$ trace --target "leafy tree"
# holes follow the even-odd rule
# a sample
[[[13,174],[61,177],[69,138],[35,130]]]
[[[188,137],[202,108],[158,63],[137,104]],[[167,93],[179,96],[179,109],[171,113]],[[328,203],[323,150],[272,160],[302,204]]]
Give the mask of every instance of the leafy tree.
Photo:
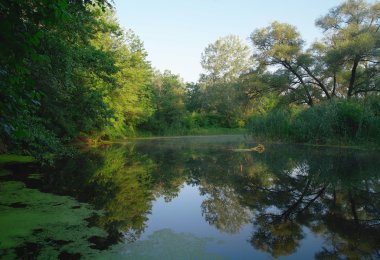
[[[206,87],[203,93],[203,101],[202,105],[203,111],[212,116],[216,119],[216,124],[220,126],[227,127],[243,127],[245,123],[244,118],[244,114],[242,101],[243,95],[240,90],[240,85],[236,83],[215,83]]]
[[[241,127],[245,124],[243,108],[243,100],[245,95],[237,82],[240,76],[248,72],[252,69],[253,63],[251,56],[251,51],[249,47],[241,41],[239,37],[235,35],[228,35],[217,40],[207,46],[202,54],[201,64],[206,73],[201,75],[198,85],[192,86],[189,101],[192,102],[192,110],[207,115],[208,119],[212,125],[227,127]]]
[[[240,40],[238,36],[234,35],[228,35],[217,40],[213,43],[207,46],[202,54],[201,60],[201,64],[206,73],[201,76],[201,81],[212,82],[231,82],[237,79],[241,74],[250,70],[253,64],[251,57],[251,52],[249,47]]]
[[[327,14],[316,21],[316,25],[325,31],[325,38],[323,39],[324,49],[324,58],[327,66],[334,67],[336,71],[339,66],[343,68],[340,72],[342,73],[342,81],[339,82],[344,91],[344,95],[349,97],[375,91],[380,92],[378,84],[379,78],[379,49],[380,35],[379,31],[380,21],[380,3],[378,2],[371,4],[363,0],[349,0],[330,10]]]
[[[34,152],[36,156],[41,152],[56,152],[61,141],[78,135],[80,131],[90,131],[98,129],[106,122],[109,111],[102,100],[103,92],[107,92],[110,85],[105,85],[99,90],[88,79],[88,75],[92,75],[106,82],[110,81],[110,75],[116,71],[110,59],[101,51],[97,50],[88,43],[92,36],[99,28],[96,18],[96,14],[91,10],[90,5],[105,10],[110,6],[106,1],[73,1],[58,0],[56,1],[2,1],[0,5],[2,15],[0,22],[0,26],[2,30],[1,51],[1,64],[2,70],[0,81],[1,86],[0,94],[3,104],[0,111],[1,139],[14,151],[16,147],[20,153]]]
[[[187,113],[185,105],[186,94],[185,89],[185,85],[180,77],[167,70],[162,73],[158,71],[154,72],[150,88],[153,92],[153,101],[155,112],[153,116],[146,124],[142,124],[142,128],[156,132],[161,132],[170,129],[180,129],[184,127],[183,119]]]
[[[308,69],[303,68],[301,61],[306,58],[303,49],[304,42],[295,27],[288,24],[273,22],[271,25],[265,28],[256,30],[251,34],[251,39],[256,49],[254,56],[260,63],[261,66],[281,66],[283,70],[279,69],[277,72],[282,74],[288,78],[287,88],[282,90],[283,93],[296,92],[302,95],[304,102],[310,105],[313,105],[313,86],[309,81],[310,75],[307,74]],[[326,95],[329,97],[327,90]]]
[[[105,13],[101,13],[100,16],[103,30],[98,32],[92,42],[96,48],[105,51],[112,58],[118,71],[112,76],[115,86],[104,98],[104,102],[108,105],[113,112],[110,124],[104,132],[108,135],[116,135],[122,137],[135,132],[136,126],[146,121],[153,114],[152,93],[148,88],[151,78],[151,68],[149,63],[146,59],[147,55],[142,42],[136,34],[130,30],[125,33],[120,27],[112,10]],[[104,82],[99,82],[99,85],[104,85]]]
[[[310,48],[305,49],[304,42],[296,28],[286,23],[274,22],[269,26],[264,28],[255,30],[251,35],[251,39],[255,48],[254,56],[264,69],[268,66],[275,69],[277,74],[281,74],[289,80],[285,85],[273,85],[284,95],[290,96],[290,102],[306,103],[311,106],[316,102],[336,96],[345,97],[359,96],[371,92],[379,92],[378,84],[379,78],[379,50],[379,14],[380,10],[379,3],[370,4],[362,0],[349,0],[334,8],[326,15],[317,20],[316,25],[323,29],[325,34],[323,39],[312,44]]]
[[[25,1],[0,1],[1,10],[0,27],[4,33],[1,37],[1,51],[0,96],[3,103],[0,109],[0,130],[1,150],[12,150],[16,152],[35,154],[58,153],[64,148],[60,144],[84,135],[106,135],[123,136],[134,131],[137,125],[147,120],[154,111],[151,100],[152,92],[148,86],[151,80],[151,68],[141,40],[131,31],[125,33],[120,27],[114,16],[111,6],[107,1],[77,1],[57,0],[52,2],[46,1]]]

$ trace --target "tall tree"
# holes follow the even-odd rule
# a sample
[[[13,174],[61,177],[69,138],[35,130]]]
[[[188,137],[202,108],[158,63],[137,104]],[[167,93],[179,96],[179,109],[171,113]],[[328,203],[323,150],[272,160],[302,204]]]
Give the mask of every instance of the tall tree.
[[[201,57],[201,64],[206,73],[202,75],[201,80],[211,82],[230,82],[237,79],[241,74],[250,70],[252,66],[251,52],[249,46],[243,43],[237,35],[228,35],[217,40],[206,47]]]
[[[280,87],[282,93],[292,97],[293,102],[301,99],[306,103],[310,105],[317,101],[337,96],[344,97],[359,96],[371,92],[379,92],[379,53],[380,34],[379,30],[380,22],[380,3],[370,4],[363,0],[348,0],[329,11],[329,13],[316,21],[316,25],[324,30],[324,38],[312,44],[309,49],[305,49],[304,42],[296,28],[286,23],[274,22],[269,26],[264,28],[255,30],[251,35],[251,39],[255,48],[254,56],[259,62],[262,67],[270,66],[276,70],[276,74],[282,74],[288,78],[287,88]]]
[[[323,29],[325,33],[324,42],[327,48],[325,54],[326,66],[332,66],[337,65],[344,68],[343,82],[341,82],[346,93],[344,94],[348,97],[374,91],[380,91],[379,83],[379,77],[380,37],[380,2],[369,3],[364,0],[348,0],[332,9],[327,14],[316,21],[316,25]]]
[[[109,6],[107,1],[69,1],[65,0],[45,1],[21,1],[0,1],[0,7],[1,11],[0,26],[2,32],[0,44],[1,67],[0,80],[0,95],[2,102],[0,109],[0,138],[11,150],[17,147],[19,152],[47,152],[55,151],[60,141],[75,137],[82,131],[93,131],[98,129],[106,123],[109,112],[102,99],[103,94],[112,86],[110,75],[117,72],[113,62],[103,51],[95,49],[89,42],[96,31],[101,29],[93,11],[94,6],[101,10],[106,10]],[[88,76],[110,83],[102,86],[94,86]]]
[[[186,96],[185,85],[179,75],[174,75],[170,70],[166,70],[162,73],[155,70],[150,87],[153,92],[153,97],[152,101],[154,106],[155,111],[152,117],[146,124],[143,124],[143,128],[152,131],[160,133],[165,130],[174,128],[179,129],[183,128],[182,122],[186,114],[185,100]]]
[[[314,89],[313,84],[321,87],[327,97],[329,97],[329,94],[322,83],[320,85],[313,75],[310,69],[305,65],[307,58],[307,54],[303,51],[304,43],[299,33],[295,27],[285,23],[273,22],[270,26],[260,29],[255,30],[250,36],[256,50],[254,56],[259,62],[262,67],[271,66],[278,66],[282,67],[278,71],[287,76],[289,80],[288,87],[284,91],[284,93],[291,93],[295,92],[299,93],[301,88],[304,102],[312,106],[314,101],[313,96],[317,95],[317,90]]]
[[[105,135],[123,136],[131,134],[136,130],[136,126],[144,122],[153,114],[154,110],[152,102],[152,93],[147,86],[151,83],[152,71],[150,64],[147,60],[147,53],[141,40],[132,30],[125,32],[120,27],[116,19],[113,11],[106,12],[100,13],[99,19],[103,30],[99,31],[91,42],[97,49],[105,51],[114,61],[118,71],[112,76],[115,86],[104,98],[105,103],[109,106],[113,113],[110,124],[106,129]],[[104,81],[98,84],[104,84]]]

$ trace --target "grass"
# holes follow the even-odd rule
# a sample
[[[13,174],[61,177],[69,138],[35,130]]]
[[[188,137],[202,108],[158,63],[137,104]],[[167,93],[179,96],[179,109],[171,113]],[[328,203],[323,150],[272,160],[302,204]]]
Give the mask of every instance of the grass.
[[[253,118],[249,126],[251,135],[256,138],[261,138],[268,140],[297,143],[304,143],[316,145],[356,146],[380,146],[380,99],[376,97],[373,97],[362,100],[336,100],[326,101],[309,108],[304,109],[282,108],[273,110],[264,115],[257,116]]]

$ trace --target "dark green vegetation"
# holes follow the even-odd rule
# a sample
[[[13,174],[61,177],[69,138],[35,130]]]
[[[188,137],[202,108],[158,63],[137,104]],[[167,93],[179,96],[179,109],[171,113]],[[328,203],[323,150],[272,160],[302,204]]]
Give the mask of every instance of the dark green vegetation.
[[[0,31],[0,87],[0,153],[8,152],[32,155],[44,160],[50,160],[59,155],[72,153],[63,144],[80,139],[98,139],[107,140],[136,135],[137,129],[154,134],[185,134],[187,129],[214,128],[229,126],[221,123],[224,119],[219,115],[209,115],[191,111],[187,108],[188,92],[186,86],[179,77],[167,71],[163,73],[153,71],[150,63],[146,60],[147,54],[140,39],[131,31],[124,32],[116,21],[113,9],[109,2],[105,0],[70,1],[66,0],[42,1],[6,1],[0,0]]]
[[[6,258],[72,258],[77,257],[107,259],[174,258],[178,259],[187,256],[199,259],[233,258],[245,259],[290,256],[294,259],[359,258],[378,258],[380,247],[380,198],[379,173],[380,165],[379,154],[366,151],[299,146],[267,145],[264,153],[233,151],[237,148],[253,147],[257,144],[236,136],[145,140],[125,145],[104,146],[98,149],[94,149],[67,160],[58,161],[56,165],[42,167],[19,165],[1,166],[9,174],[0,176],[0,254]]]
[[[380,89],[379,59],[380,39],[379,25],[380,21],[380,2],[368,3],[362,0],[349,0],[332,9],[316,21],[316,25],[323,30],[324,36],[321,40],[314,42],[309,48],[305,49],[304,42],[295,27],[288,24],[276,22],[265,28],[254,31],[250,37],[256,50],[255,57],[259,63],[258,69],[259,73],[253,73],[254,78],[261,77],[262,84],[252,84],[252,93],[258,95],[260,100],[262,92],[277,93],[277,99],[272,104],[272,108],[253,118],[251,130],[254,135],[299,142],[322,143],[380,143],[379,129],[380,99],[379,95]],[[268,67],[276,70],[269,71]]]
[[[3,154],[1,155],[0,156],[0,162],[1,164],[12,163],[30,163],[34,161],[33,157],[29,156],[15,155],[7,154]]]
[[[365,99],[331,100],[314,106],[308,109],[302,109],[294,107],[290,107],[286,109],[274,109],[264,115],[255,117],[251,122],[250,129],[255,137],[273,140],[284,140],[303,143],[354,145],[360,144],[380,146],[380,99],[376,97],[369,97]]]
[[[1,108],[0,113],[0,147],[2,152],[11,151],[34,156],[49,160],[53,154],[60,154],[70,152],[61,145],[80,136],[99,134],[112,130],[112,133],[122,134],[151,114],[150,105],[145,101],[151,93],[144,87],[149,83],[150,65],[145,59],[146,54],[139,39],[131,32],[124,33],[117,23],[107,1],[98,0],[78,1],[57,0],[51,1],[23,1],[0,1],[1,14],[0,25],[1,30],[0,53],[1,58],[0,87]]]
[[[155,71],[149,62],[142,42],[133,31],[123,31],[116,19],[111,2],[103,0],[70,1],[66,0],[42,1],[19,0],[15,1],[0,0],[0,101],[0,153],[13,153],[31,155],[42,160],[51,161],[55,158],[72,152],[65,144],[79,140],[108,140],[140,135],[179,135],[236,131],[220,129],[236,129],[246,127],[250,121],[253,134],[279,139],[318,143],[342,142],[346,143],[379,142],[378,128],[379,124],[379,51],[380,35],[379,31],[380,3],[369,4],[362,0],[348,0],[315,22],[325,33],[324,38],[307,47],[294,26],[276,22],[267,27],[255,30],[251,36],[255,54],[236,36],[230,35],[219,39],[205,48],[201,61],[204,72],[197,83],[184,83],[180,77],[168,71],[163,72]]]

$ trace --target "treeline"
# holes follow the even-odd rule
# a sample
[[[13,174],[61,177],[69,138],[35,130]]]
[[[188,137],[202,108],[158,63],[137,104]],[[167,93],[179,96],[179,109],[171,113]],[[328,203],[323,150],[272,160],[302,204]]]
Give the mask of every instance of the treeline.
[[[323,38],[307,46],[296,28],[290,24],[275,22],[266,27],[254,30],[250,36],[253,52],[251,56],[248,46],[235,36],[223,37],[207,47],[202,55],[202,65],[205,71],[198,82],[199,96],[208,97],[219,93],[218,102],[208,103],[204,108],[210,112],[216,111],[232,126],[236,126],[232,122],[238,122],[248,127],[253,136],[261,138],[309,143],[363,144],[380,143],[380,30],[380,2],[370,3],[363,0],[347,0],[316,20],[316,25],[323,31]]]
[[[253,118],[251,122],[251,132],[258,137],[268,137],[275,139],[323,144],[327,143],[362,144],[374,143],[380,144],[380,76],[379,72],[380,56],[380,2],[370,3],[363,0],[349,0],[333,8],[325,15],[316,20],[316,24],[324,33],[324,37],[305,49],[304,41],[294,26],[276,22],[265,28],[255,30],[250,36],[255,48],[254,56],[258,62],[257,70],[253,73],[255,78],[259,77],[263,85],[252,85],[251,92],[255,94],[266,93],[276,93],[275,105],[269,110]]]
[[[270,135],[286,138],[291,135],[272,129],[280,129],[281,120],[273,120],[276,114],[292,110],[288,120],[292,122],[295,114],[303,119],[304,128],[301,139],[297,131],[291,131],[301,142],[320,142],[321,138],[313,138],[317,128],[310,125],[317,120],[325,125],[324,120],[335,120],[331,113],[344,109],[344,127],[360,130],[360,139],[378,140],[379,136],[374,133],[379,126],[379,88],[380,3],[368,3],[363,0],[348,0],[318,19],[316,23],[325,33],[323,38],[307,47],[296,28],[292,25],[276,22],[264,28],[255,30],[250,37],[253,46],[248,46],[236,36],[230,35],[219,39],[207,46],[202,54],[201,62],[204,72],[197,83],[184,83],[180,76],[167,71],[163,72],[155,71],[147,58],[147,53],[140,38],[131,31],[124,31],[117,22],[113,8],[108,0],[70,0],[36,1],[24,0],[10,1],[0,0],[0,153],[13,152],[43,157],[66,152],[64,144],[79,139],[113,139],[140,134],[177,134],[198,133],[194,130],[214,128],[240,128],[251,126],[254,135]],[[331,125],[332,129],[322,141],[328,142],[341,134]],[[343,134],[347,140],[353,134]],[[349,128],[341,133],[351,133]]]
[[[195,97],[197,93],[197,84],[185,84],[179,75],[175,75],[168,71],[163,72],[155,71],[147,58],[147,54],[142,42],[134,32],[123,30],[116,19],[111,0],[87,0],[83,1],[53,0],[32,1],[26,0],[10,1],[0,0],[0,101],[0,153],[15,153],[28,154],[47,159],[52,155],[65,154],[68,150],[65,144],[79,139],[88,140],[125,138],[139,133],[150,134],[188,133],[190,129],[196,129],[204,127],[229,126],[235,124],[229,119],[225,120],[223,115],[213,113],[209,115],[197,108],[199,100]]]
[[[228,127],[239,127],[246,126],[255,137],[304,143],[367,144],[380,143],[380,16],[380,2],[370,3],[363,0],[347,0],[316,20],[316,25],[323,31],[323,37],[307,46],[295,26],[286,23],[274,22],[268,26],[254,30],[250,36],[252,50],[236,36],[230,35],[219,39],[208,46],[203,53],[201,63],[204,71],[197,84],[190,86],[190,110],[209,117],[216,116],[216,123]]]

